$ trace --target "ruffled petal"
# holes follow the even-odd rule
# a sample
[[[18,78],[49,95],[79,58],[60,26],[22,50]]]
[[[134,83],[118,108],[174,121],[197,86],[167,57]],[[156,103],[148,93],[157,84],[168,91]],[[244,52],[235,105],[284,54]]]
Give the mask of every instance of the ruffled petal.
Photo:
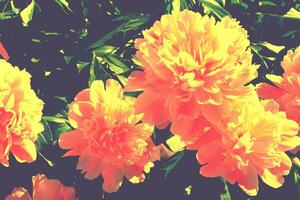
[[[257,89],[256,89],[259,96],[263,99],[276,99],[284,95],[286,93],[281,88],[274,86],[271,85],[266,83],[262,83],[257,85]]]
[[[110,192],[115,192],[121,187],[123,179],[123,175],[124,176],[120,169],[116,169],[113,167],[109,167],[104,170],[102,174],[103,178],[103,183],[102,188],[105,192],[112,193]]]
[[[143,121],[154,125],[158,127],[159,128],[165,128],[165,127],[169,121],[169,117],[168,110],[165,106],[164,103],[164,99],[153,91],[149,89],[150,90],[145,90],[142,94],[138,96],[135,106],[137,114],[138,113],[144,113]]]
[[[140,90],[146,86],[146,82],[145,73],[142,71],[135,71],[131,73],[125,86],[124,89],[125,92],[132,91]]]
[[[90,179],[90,180],[94,179],[100,175],[105,166],[101,161],[100,159],[91,154],[85,153],[83,153],[79,158],[77,165],[77,169],[80,170],[82,170],[85,174],[85,178]]]
[[[17,161],[22,163],[25,162],[31,163],[31,162],[35,161],[37,157],[37,153],[35,143],[30,140],[23,140],[20,145],[14,145],[11,147],[11,151],[17,160]]]
[[[82,132],[78,131],[79,130],[74,130],[74,131],[62,133],[59,138],[59,144],[60,148],[67,149],[71,149],[82,146],[86,146],[87,142]]]
[[[284,181],[284,178],[280,175],[275,175],[271,173],[268,169],[265,169],[262,174],[261,177],[264,182],[265,183],[270,186],[274,188],[278,188],[282,186]]]

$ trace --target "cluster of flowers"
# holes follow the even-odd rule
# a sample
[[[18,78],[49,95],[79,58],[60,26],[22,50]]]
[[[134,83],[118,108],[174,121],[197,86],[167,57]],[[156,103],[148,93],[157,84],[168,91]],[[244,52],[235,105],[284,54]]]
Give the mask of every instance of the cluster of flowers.
[[[80,91],[70,105],[69,120],[75,130],[61,134],[59,141],[59,147],[69,150],[64,156],[79,156],[77,169],[82,170],[87,179],[93,179],[101,175],[103,179],[103,189],[107,192],[115,192],[121,186],[124,176],[133,183],[142,182],[155,161],[159,160],[163,153],[164,148],[155,145],[151,139],[154,127],[165,128],[171,124],[171,132],[183,141],[187,149],[197,151],[197,160],[201,164],[200,173],[207,177],[222,177],[232,184],[237,183],[248,195],[256,195],[258,190],[258,176],[271,187],[278,188],[283,184],[285,175],[289,173],[292,163],[286,152],[294,149],[300,145],[298,134],[300,119],[300,47],[294,51],[289,51],[282,63],[285,73],[283,77],[271,75],[267,76],[275,85],[270,85],[263,83],[256,86],[249,84],[257,75],[257,65],[252,64],[252,56],[249,47],[250,43],[246,30],[242,28],[236,20],[226,17],[216,23],[214,17],[202,16],[198,13],[186,10],[169,15],[165,15],[148,30],[143,31],[143,37],[136,40],[137,57],[141,63],[141,71],[136,71],[131,74],[124,89],[114,80],[108,79],[105,84],[101,81],[94,81],[90,88]],[[8,156],[11,151],[19,162],[33,162],[36,158],[36,150],[34,144],[38,134],[43,128],[40,122],[42,115],[43,102],[37,98],[30,86],[30,75],[1,59],[0,66],[0,116],[1,120],[0,161],[3,165],[8,166]],[[32,199],[41,199],[38,194],[44,185],[54,185],[62,199],[75,199],[74,190],[63,186],[57,181],[46,180],[45,176],[39,175],[33,178],[34,190]],[[31,198],[23,187],[15,190],[8,199],[19,199],[18,196],[25,195]],[[137,98],[126,96],[123,92],[143,90]]]

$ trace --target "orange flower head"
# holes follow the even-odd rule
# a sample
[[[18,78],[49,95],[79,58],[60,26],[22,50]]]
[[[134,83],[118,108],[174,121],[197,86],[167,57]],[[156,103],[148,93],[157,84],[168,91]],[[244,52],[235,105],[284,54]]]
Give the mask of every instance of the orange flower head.
[[[33,193],[32,198],[26,189],[22,187],[18,188],[14,188],[11,194],[6,197],[5,200],[74,200],[76,199],[75,195],[75,191],[73,187],[67,187],[62,184],[57,180],[53,179],[49,179],[44,175],[39,174],[37,175],[32,177],[33,187]]]
[[[11,151],[18,162],[33,162],[37,157],[36,148],[34,143],[37,139],[38,133],[43,132],[43,127],[40,121],[42,116],[43,102],[36,96],[35,92],[31,89],[30,80],[31,77],[29,73],[24,70],[20,70],[18,67],[14,67],[4,60],[0,59],[0,132],[1,136],[0,143],[0,163],[5,166],[9,166],[9,154]]]
[[[203,165],[200,169],[201,174],[208,177],[222,177],[232,184],[237,183],[248,195],[256,195],[258,190],[258,176],[268,185],[274,188],[281,187],[284,181],[283,176],[288,175],[292,164],[290,159],[285,152],[291,150],[300,144],[300,137],[296,136],[299,129],[298,125],[295,121],[287,119],[285,112],[278,112],[278,105],[272,101],[265,101],[261,102],[257,101],[245,102],[240,103],[236,101],[232,104],[228,106],[232,108],[232,112],[224,113],[225,118],[222,117],[217,126],[212,126],[208,128],[206,132],[200,135],[196,144],[194,144],[194,148],[198,150],[197,155],[198,162]]]
[[[260,97],[264,99],[272,99],[276,101],[279,105],[281,111],[285,111],[287,113],[287,117],[296,121],[300,124],[300,65],[300,46],[294,51],[289,50],[287,54],[284,58],[281,64],[285,72],[282,76],[271,75],[267,75],[267,78],[271,80],[275,85],[270,85],[266,83],[259,84],[257,88],[257,91]]]
[[[243,86],[257,76],[257,67],[251,64],[252,57],[249,49],[247,50],[249,43],[248,36],[246,30],[241,27],[237,21],[229,17],[224,18],[217,23],[213,17],[203,16],[192,11],[184,10],[184,11],[162,16],[161,20],[154,23],[153,27],[143,32],[144,37],[136,40],[135,46],[138,50],[136,56],[140,60],[143,71],[136,71],[132,73],[125,88],[128,91],[138,90],[142,89],[144,92],[137,98],[136,109],[138,113],[144,113],[144,121],[163,128],[171,121],[182,115],[192,118],[198,117],[199,113],[199,105],[208,104],[218,105],[222,104],[224,96],[241,95],[248,92],[248,88]]]
[[[103,189],[107,192],[115,192],[120,186],[124,176],[134,183],[142,181],[145,177],[143,172],[148,172],[149,168],[153,166],[153,161],[159,159],[159,151],[154,145],[151,139],[151,135],[153,131],[153,127],[145,123],[139,123],[143,115],[142,114],[136,115],[134,107],[135,99],[131,97],[124,97],[122,89],[116,80],[107,80],[105,89],[102,81],[94,81],[89,89],[86,89],[77,94],[74,101],[70,106],[69,119],[76,130],[64,133],[60,137],[59,144],[62,149],[72,149],[64,155],[67,156],[80,156],[77,167],[84,172],[87,179],[93,179],[97,177],[101,174],[104,180]]]

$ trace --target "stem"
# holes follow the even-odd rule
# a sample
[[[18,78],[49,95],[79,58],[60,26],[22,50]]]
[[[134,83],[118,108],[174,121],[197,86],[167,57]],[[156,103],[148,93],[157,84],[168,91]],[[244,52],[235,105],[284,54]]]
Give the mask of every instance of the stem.
[[[47,162],[47,163],[50,167],[54,167],[55,165],[52,161],[48,160],[43,154],[39,152],[39,154],[43,159],[43,160]]]

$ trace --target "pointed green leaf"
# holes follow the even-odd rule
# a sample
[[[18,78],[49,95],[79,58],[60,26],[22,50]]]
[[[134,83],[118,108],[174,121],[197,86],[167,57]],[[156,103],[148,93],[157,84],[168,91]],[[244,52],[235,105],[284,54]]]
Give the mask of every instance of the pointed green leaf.
[[[216,2],[212,3],[211,0],[202,0],[202,2],[203,6],[210,10],[212,14],[213,14],[220,19],[221,19],[226,16],[231,16],[230,13],[221,6]]]
[[[12,19],[17,17],[17,13],[16,15],[13,11],[8,11],[6,12],[0,12],[0,20],[7,20]]]
[[[36,145],[39,152],[41,150],[43,145],[48,145],[53,144],[53,138],[51,129],[47,121],[43,118],[42,117],[42,121],[41,121],[44,127],[44,131],[43,132],[38,134],[38,139],[37,137]]]
[[[77,69],[79,73],[87,66],[89,65],[89,62],[79,61],[78,62],[76,65]]]
[[[220,195],[220,200],[231,200],[231,195],[230,195],[226,181],[223,179],[222,180],[223,184],[224,182],[224,187],[223,191]]]
[[[10,2],[12,10],[15,14],[19,14],[20,13],[20,9],[16,7],[15,8],[14,1],[12,0]]]
[[[111,40],[114,35],[121,31],[124,26],[124,24],[121,25],[100,39],[88,46],[87,50],[94,50],[104,45],[107,41]]]
[[[54,0],[60,7],[64,12],[64,13],[68,14],[68,12],[70,12],[74,14],[70,7],[69,6],[69,2],[66,0]]]
[[[262,43],[258,43],[261,45],[276,53],[278,53],[286,47],[284,46],[280,46],[272,44],[268,42],[260,42]]]
[[[67,64],[69,64],[73,57],[74,56],[63,56],[64,59]],[[77,66],[77,68],[78,68],[78,67]]]
[[[283,17],[285,18],[300,19],[300,11],[296,10],[295,8],[291,8]]]
[[[24,27],[28,26],[30,21],[32,20],[35,8],[35,0],[32,0],[30,4],[20,12],[20,16],[22,20],[23,24],[23,26],[26,26]]]
[[[111,54],[115,53],[117,48],[113,46],[108,45],[104,45],[100,47],[94,50],[94,51],[96,54],[96,56],[100,56],[100,57],[107,54]]]
[[[116,55],[110,54],[108,54],[102,57],[104,61],[108,64],[110,69],[117,74],[125,73],[125,72],[129,71],[129,69],[127,65],[123,62],[121,58]]]
[[[184,151],[181,151],[177,153],[171,157],[169,159],[165,165],[160,169],[164,171],[165,171],[165,177],[167,177],[175,168],[179,162],[183,157],[184,153]]]

